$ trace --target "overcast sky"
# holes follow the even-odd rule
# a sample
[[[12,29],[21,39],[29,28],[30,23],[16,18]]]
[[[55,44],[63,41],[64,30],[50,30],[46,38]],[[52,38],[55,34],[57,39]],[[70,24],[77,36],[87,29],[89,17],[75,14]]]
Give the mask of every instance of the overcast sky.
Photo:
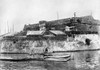
[[[1,33],[3,33],[7,32],[7,22],[10,29],[11,29],[14,23],[14,27],[15,31],[19,31],[22,30],[24,25],[27,24],[32,24],[36,23],[41,20],[50,20],[48,21],[52,20],[56,20],[57,18],[57,11],[59,15],[59,19],[71,17],[73,17],[73,13],[76,12],[76,15],[79,16],[83,16],[90,15],[92,12],[92,14],[95,19],[99,19],[100,21],[100,0],[0,0],[0,21]]]

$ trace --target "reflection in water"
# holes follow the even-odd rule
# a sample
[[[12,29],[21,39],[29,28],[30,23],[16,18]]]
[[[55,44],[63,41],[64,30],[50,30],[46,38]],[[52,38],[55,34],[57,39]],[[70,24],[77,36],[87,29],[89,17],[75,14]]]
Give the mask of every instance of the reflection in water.
[[[69,70],[73,70],[72,66],[71,68],[72,65],[69,66],[67,62],[57,62],[43,61],[34,61],[20,62],[13,62],[1,61],[0,64],[0,70],[67,70],[67,69]],[[73,69],[75,70],[75,68]]]
[[[74,62],[73,61],[65,62],[60,62],[46,61],[30,61],[18,62],[14,62],[4,61],[0,61],[0,70],[92,70],[94,69],[86,68],[82,68],[78,69],[74,67]],[[99,68],[95,68],[94,70],[99,70]]]

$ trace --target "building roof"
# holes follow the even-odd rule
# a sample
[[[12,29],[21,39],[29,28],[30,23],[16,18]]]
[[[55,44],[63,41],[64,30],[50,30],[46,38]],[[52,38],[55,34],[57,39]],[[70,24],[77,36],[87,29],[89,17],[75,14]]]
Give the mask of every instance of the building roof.
[[[42,35],[44,31],[35,31],[31,30],[33,31],[27,31],[27,34],[25,35]]]
[[[48,31],[27,31],[27,34],[25,35],[52,35],[50,34],[59,35],[65,35],[65,33],[59,30],[52,30]]]
[[[50,30],[50,32],[54,33],[52,34],[61,35],[65,35],[65,33],[59,30]]]

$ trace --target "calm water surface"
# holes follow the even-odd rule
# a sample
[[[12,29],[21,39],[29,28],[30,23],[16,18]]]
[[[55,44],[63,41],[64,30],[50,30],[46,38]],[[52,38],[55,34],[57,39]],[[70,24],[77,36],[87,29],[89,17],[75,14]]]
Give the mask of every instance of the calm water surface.
[[[97,67],[92,69],[87,67],[81,68],[77,68],[74,66],[74,62],[73,61],[65,62],[60,62],[46,61],[30,61],[16,62],[4,61],[0,61],[0,70],[100,70],[100,67]]]

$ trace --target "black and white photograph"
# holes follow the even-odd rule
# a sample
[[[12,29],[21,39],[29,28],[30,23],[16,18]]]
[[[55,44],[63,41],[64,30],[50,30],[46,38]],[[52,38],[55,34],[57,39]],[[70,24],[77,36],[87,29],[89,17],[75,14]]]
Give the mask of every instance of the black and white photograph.
[[[0,0],[0,70],[100,70],[100,0]]]

